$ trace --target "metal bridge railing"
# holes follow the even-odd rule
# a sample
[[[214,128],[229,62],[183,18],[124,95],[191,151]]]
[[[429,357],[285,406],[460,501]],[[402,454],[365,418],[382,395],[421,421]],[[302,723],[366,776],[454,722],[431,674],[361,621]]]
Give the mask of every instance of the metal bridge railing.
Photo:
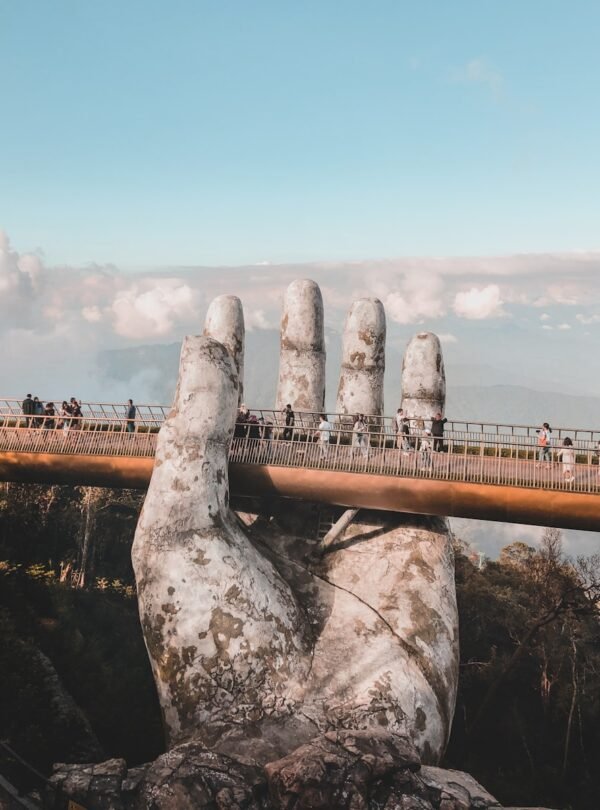
[[[443,452],[429,452],[435,439],[414,428],[404,440],[396,434],[394,420],[384,417],[370,417],[363,437],[359,442],[352,429],[353,418],[342,414],[331,418],[330,442],[319,442],[318,413],[296,412],[295,425],[284,425],[282,413],[269,410],[254,410],[255,421],[236,422],[230,457],[233,462],[271,464],[376,474],[571,490],[598,493],[600,481],[596,435],[594,431],[571,430],[575,463],[571,474],[566,475],[566,465],[559,461],[559,446],[549,448],[549,461],[539,462],[536,427],[479,424],[480,430],[462,429],[473,425],[449,420],[443,442]],[[121,406],[86,404],[83,417],[22,415],[20,403],[2,406],[17,400],[0,400],[0,452],[20,452],[132,457],[151,457],[155,454],[157,434],[167,409],[160,406],[140,406],[135,421],[128,420]]]
[[[559,454],[554,450],[549,461],[538,461],[538,447],[534,444],[517,444],[500,440],[474,443],[459,433],[445,436],[443,450],[434,453],[431,438],[415,435],[409,436],[407,449],[398,449],[386,432],[370,432],[367,442],[358,443],[349,430],[331,430],[329,442],[323,442],[317,429],[295,429],[291,440],[282,440],[275,429],[259,429],[233,438],[229,462],[267,465],[380,475],[515,486],[594,493],[600,493],[600,468],[597,457],[593,452],[579,453],[575,465],[569,465],[569,473],[565,475],[567,465],[557,460]]]
[[[37,415],[14,417],[0,414],[0,452],[16,452],[91,455],[130,457],[154,457],[159,425],[137,422],[131,423],[123,418],[119,419],[80,417],[41,416]]]
[[[80,402],[82,424],[105,423],[125,423],[127,414],[127,404]],[[136,430],[148,429],[157,431],[164,421],[170,410],[170,406],[151,404],[136,404]],[[0,420],[5,421],[9,417],[23,419],[22,406],[22,400],[12,399],[0,399]],[[44,400],[42,406],[51,401],[58,416],[62,405],[63,398]],[[33,418],[38,417],[44,414],[34,414]]]

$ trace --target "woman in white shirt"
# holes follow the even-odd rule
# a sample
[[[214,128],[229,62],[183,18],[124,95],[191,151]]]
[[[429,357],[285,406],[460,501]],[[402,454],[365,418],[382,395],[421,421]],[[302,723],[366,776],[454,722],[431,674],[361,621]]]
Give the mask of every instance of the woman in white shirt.
[[[319,438],[320,458],[326,459],[328,454],[328,448],[330,439],[330,435],[333,428],[332,424],[327,419],[327,414],[321,414],[320,418],[321,420],[318,427],[319,433]]]
[[[352,448],[352,455],[354,457],[355,449],[359,449],[364,459],[368,459],[368,436],[366,423],[363,415],[357,414],[353,427]]]
[[[563,474],[565,481],[572,482],[575,480],[574,473],[576,460],[575,459],[575,450],[573,446],[572,441],[568,436],[564,440],[562,448],[558,452],[558,456],[563,465]]]

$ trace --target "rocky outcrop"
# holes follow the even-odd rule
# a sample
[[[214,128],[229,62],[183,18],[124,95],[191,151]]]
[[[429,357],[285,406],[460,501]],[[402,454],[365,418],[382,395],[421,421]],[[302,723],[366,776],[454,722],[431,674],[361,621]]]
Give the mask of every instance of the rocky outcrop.
[[[415,749],[407,738],[386,731],[362,732],[340,730],[320,735],[281,758],[262,767],[245,763],[210,750],[198,741],[178,746],[148,765],[126,771],[123,759],[89,766],[57,765],[47,794],[49,807],[59,807],[65,798],[73,799],[90,810],[193,810],[354,810],[483,810],[502,807],[486,790],[467,774],[422,766]]]

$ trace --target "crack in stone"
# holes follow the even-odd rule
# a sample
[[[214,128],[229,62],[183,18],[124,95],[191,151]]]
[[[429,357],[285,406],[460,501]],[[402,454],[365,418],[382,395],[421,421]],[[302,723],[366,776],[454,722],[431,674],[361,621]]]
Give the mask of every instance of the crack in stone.
[[[417,649],[396,633],[393,627],[385,617],[380,614],[379,611],[355,593],[311,569],[306,569],[309,573],[327,583],[333,587],[345,592],[355,598],[373,612],[389,630],[405,652],[414,658],[416,664],[422,673],[434,696],[440,713],[446,722],[448,722],[448,714],[430,678],[429,668],[423,656]]]

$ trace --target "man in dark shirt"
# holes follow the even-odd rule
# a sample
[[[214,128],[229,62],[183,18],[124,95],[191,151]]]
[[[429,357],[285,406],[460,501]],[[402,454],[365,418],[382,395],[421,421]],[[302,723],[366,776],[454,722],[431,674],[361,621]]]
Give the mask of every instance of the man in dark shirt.
[[[293,436],[293,429],[295,422],[295,415],[291,407],[291,404],[287,404],[283,412],[285,419],[285,423],[286,427],[283,436],[284,440],[291,440]]]
[[[34,402],[31,394],[27,394],[26,398],[23,400],[22,407],[22,413],[27,417],[25,421],[27,427],[31,426],[31,417],[34,412]]]
[[[431,427],[431,433],[434,439],[433,450],[436,452],[443,452],[443,444],[444,426],[448,419],[442,417],[442,413],[438,412],[432,420]]]
[[[135,429],[136,408],[133,403],[134,402],[129,398],[126,412],[127,420],[126,425],[126,429],[128,433],[134,433]]]

